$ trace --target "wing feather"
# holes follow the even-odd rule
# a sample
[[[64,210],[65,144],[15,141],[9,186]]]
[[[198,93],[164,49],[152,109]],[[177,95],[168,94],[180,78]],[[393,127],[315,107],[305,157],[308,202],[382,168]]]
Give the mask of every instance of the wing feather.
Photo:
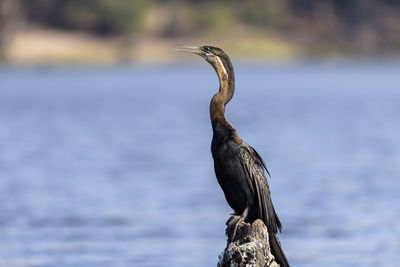
[[[243,145],[240,154],[242,166],[251,190],[258,203],[259,216],[266,224],[269,230],[276,233],[278,229],[281,230],[281,224],[277,216],[275,211],[271,200],[269,186],[263,169],[265,169],[268,175],[270,175],[266,167],[265,163],[257,152],[251,147],[247,145]]]

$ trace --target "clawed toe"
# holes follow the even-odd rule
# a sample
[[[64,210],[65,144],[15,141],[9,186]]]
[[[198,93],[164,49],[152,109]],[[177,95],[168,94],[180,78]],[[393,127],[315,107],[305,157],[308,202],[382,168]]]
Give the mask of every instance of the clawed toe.
[[[246,207],[246,208],[241,215],[238,215],[234,214],[230,217],[226,223],[227,227],[226,232],[226,234],[228,238],[228,243],[229,243],[233,240],[234,240],[237,230],[238,226],[241,222],[244,222],[248,215],[248,207]]]
[[[228,220],[226,223],[227,226],[229,227],[240,219],[240,216],[239,215],[235,215],[233,214]]]
[[[228,243],[230,243],[235,237],[239,223],[243,221],[244,219],[244,218],[238,215],[232,215],[229,219],[226,224],[227,225],[226,234],[228,238]]]

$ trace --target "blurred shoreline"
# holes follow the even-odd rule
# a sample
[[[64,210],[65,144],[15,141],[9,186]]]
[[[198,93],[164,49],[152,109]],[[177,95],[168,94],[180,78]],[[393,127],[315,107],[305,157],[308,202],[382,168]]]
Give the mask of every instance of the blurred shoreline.
[[[238,29],[241,39],[232,34],[232,38],[222,38],[216,34],[195,38],[158,38],[144,35],[131,40],[121,37],[103,37],[85,33],[53,29],[39,26],[25,27],[14,34],[2,51],[4,56],[0,61],[0,65],[14,65],[18,66],[70,64],[115,64],[128,63],[144,65],[158,65],[197,61],[194,57],[173,51],[176,45],[212,45],[221,47],[230,54],[233,59],[245,62],[278,63],[293,62],[317,62],[368,61],[373,60],[396,61],[400,60],[400,55],[393,53],[388,53],[387,55],[377,54],[358,55],[348,54],[342,51],[320,54],[313,54],[301,45],[288,42],[271,35],[258,35],[256,31],[251,32],[244,29]]]
[[[16,65],[54,64],[89,63],[108,64],[124,62],[129,62],[143,64],[163,64],[181,62],[186,60],[191,61],[191,57],[178,57],[177,53],[173,50],[176,45],[212,45],[222,47],[234,57],[250,60],[273,61],[283,61],[299,59],[305,55],[302,47],[284,41],[272,36],[265,35],[259,35],[255,32],[251,33],[243,29],[238,29],[243,37],[236,41],[236,37],[228,38],[221,38],[218,34],[194,38],[159,38],[143,35],[132,40],[122,37],[101,37],[92,34],[53,29],[39,26],[28,26],[13,34],[3,49],[4,57],[2,63]]]
[[[306,0],[301,4],[293,0],[277,1],[261,1],[241,3],[234,1],[229,5],[222,0],[211,2],[201,2],[192,0],[178,1],[145,1],[141,0],[129,1],[122,0],[108,1],[93,0],[83,4],[78,1],[66,0],[43,1],[11,0],[2,0],[0,4],[0,63],[16,65],[61,64],[111,64],[124,62],[143,64],[163,64],[195,60],[191,56],[178,56],[172,49],[177,45],[213,45],[223,48],[230,56],[248,61],[262,61],[273,62],[311,60],[331,61],[353,59],[387,59],[398,58],[400,54],[400,15],[400,5],[392,1],[362,3],[352,0],[346,2],[330,1],[323,2]]]

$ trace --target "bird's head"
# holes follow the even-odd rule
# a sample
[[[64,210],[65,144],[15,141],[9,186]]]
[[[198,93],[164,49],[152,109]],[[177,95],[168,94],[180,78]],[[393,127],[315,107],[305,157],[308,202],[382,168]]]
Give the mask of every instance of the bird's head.
[[[221,49],[217,47],[209,46],[203,46],[199,47],[193,46],[177,46],[175,50],[183,52],[187,52],[202,56],[203,58],[213,66],[217,73],[220,78],[224,78],[223,77],[225,73],[226,79],[229,77],[233,80],[233,68],[230,60],[227,54]]]

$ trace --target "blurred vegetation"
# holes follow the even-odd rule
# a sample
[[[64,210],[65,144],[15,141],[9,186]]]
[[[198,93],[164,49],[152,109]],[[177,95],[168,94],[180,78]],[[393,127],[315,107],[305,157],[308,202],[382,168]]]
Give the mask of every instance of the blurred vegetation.
[[[111,0],[42,0],[20,0],[21,4],[20,7],[23,7],[25,16],[28,21],[52,27],[70,30],[77,30],[90,32],[107,35],[112,34],[124,34],[139,29],[140,25],[143,20],[147,7],[148,0]]]
[[[262,42],[266,43],[269,35],[275,40],[281,40],[289,45],[295,45],[303,48],[306,53],[315,54],[333,53],[370,54],[400,51],[400,1],[390,0],[250,0],[246,1],[236,0],[0,0],[0,49],[7,42],[8,36],[22,26],[33,25],[58,30],[89,34],[103,38],[120,37],[131,40],[135,40],[145,37],[161,40],[184,39],[196,38],[200,40],[206,36],[216,36],[229,42],[242,41],[246,38],[253,40],[258,36]],[[278,48],[280,42],[271,45]]]

